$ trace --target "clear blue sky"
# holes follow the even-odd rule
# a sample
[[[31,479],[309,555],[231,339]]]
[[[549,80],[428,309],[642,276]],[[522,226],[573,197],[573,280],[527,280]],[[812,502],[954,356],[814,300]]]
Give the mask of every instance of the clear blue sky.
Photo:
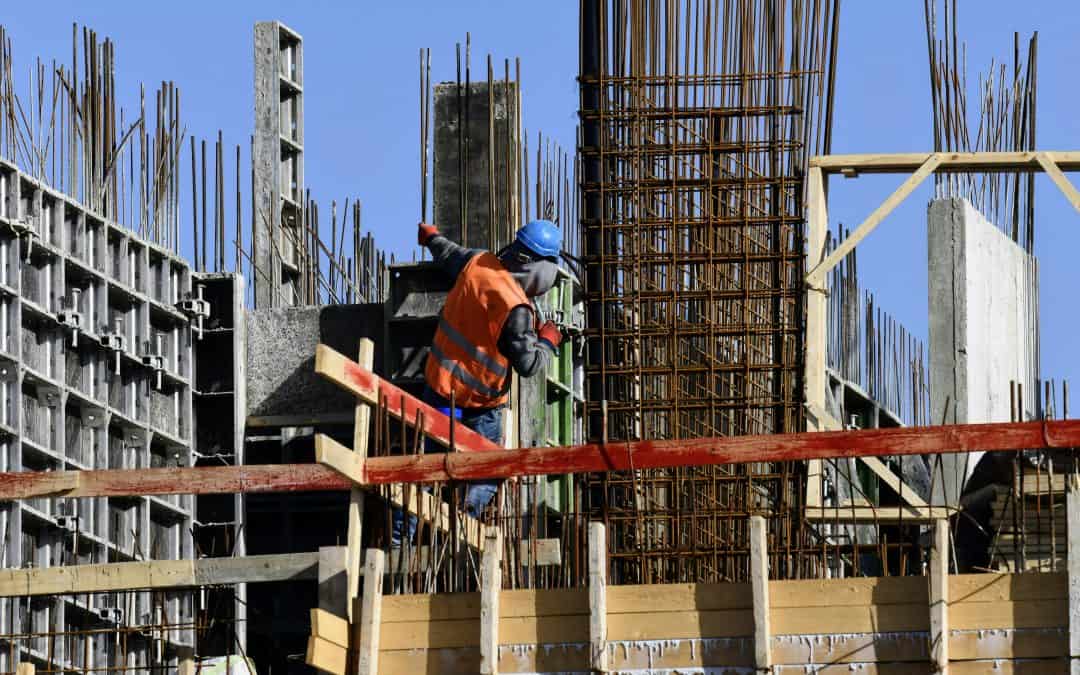
[[[418,214],[418,48],[431,47],[434,81],[454,78],[454,44],[471,31],[476,72],[484,70],[484,55],[521,58],[526,124],[573,148],[577,103],[577,2],[558,0],[546,3],[413,1],[407,2],[188,2],[175,6],[149,2],[93,3],[55,0],[49,4],[7,3],[0,18],[13,37],[16,60],[25,68],[33,57],[70,58],[70,22],[88,25],[117,41],[118,89],[137,95],[138,84],[173,79],[182,90],[185,122],[190,133],[209,138],[221,128],[228,143],[247,147],[253,116],[252,30],[255,20],[280,19],[305,36],[306,183],[327,214],[330,199],[361,198],[365,223],[382,247],[409,258]],[[846,0],[842,11],[834,153],[928,151],[932,141],[922,3]],[[969,82],[995,58],[1011,58],[1013,31],[1040,31],[1038,144],[1041,149],[1080,149],[1080,116],[1076,115],[1075,35],[1080,25],[1080,6],[1073,0],[1049,0],[1017,4],[1011,0],[960,0],[960,35],[968,44]],[[1037,183],[1037,242],[1042,278],[1043,374],[1080,384],[1080,363],[1072,347],[1080,322],[1075,317],[1075,291],[1080,288],[1080,218],[1044,176]],[[925,209],[930,193],[925,189],[909,198],[859,249],[862,284],[875,291],[881,304],[925,339],[927,318]],[[903,179],[899,175],[835,182],[830,195],[830,218],[854,227]]]

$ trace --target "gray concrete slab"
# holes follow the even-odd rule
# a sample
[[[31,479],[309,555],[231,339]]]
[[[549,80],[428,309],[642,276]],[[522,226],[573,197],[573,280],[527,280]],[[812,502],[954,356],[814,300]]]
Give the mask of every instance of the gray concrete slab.
[[[261,416],[311,414],[352,410],[355,404],[354,399],[340,388],[319,378],[314,371],[315,346],[320,343],[326,344],[355,360],[359,338],[368,337],[376,342],[375,364],[381,363],[380,345],[382,341],[383,309],[382,304],[361,304],[312,307],[263,309],[247,312],[245,319],[247,335],[247,414]]]
[[[931,202],[928,213],[929,331],[931,407],[934,422],[956,423],[1006,422],[1010,420],[1010,381],[1022,383],[1024,394],[1023,419],[1029,419],[1034,413],[1034,393],[1039,370],[1038,343],[1038,281],[1037,262],[963,199],[942,199]],[[934,501],[955,504],[981,453],[950,455],[941,457],[941,471],[934,478]]]

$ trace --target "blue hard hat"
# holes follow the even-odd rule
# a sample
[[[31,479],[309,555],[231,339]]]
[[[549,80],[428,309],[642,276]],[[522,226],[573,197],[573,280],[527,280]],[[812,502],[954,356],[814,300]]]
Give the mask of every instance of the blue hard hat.
[[[533,253],[541,257],[547,258],[558,259],[561,248],[561,234],[557,226],[551,220],[534,220],[519,229],[516,236],[516,241]]]

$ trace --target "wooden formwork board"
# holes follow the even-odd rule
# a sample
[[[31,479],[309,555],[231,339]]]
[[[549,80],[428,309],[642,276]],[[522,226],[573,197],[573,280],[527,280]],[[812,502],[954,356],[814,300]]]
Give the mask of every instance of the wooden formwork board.
[[[772,663],[779,670],[815,665],[815,672],[849,672],[849,666],[859,663],[859,672],[930,672],[928,640],[930,621],[927,577],[893,577],[769,582]],[[610,670],[727,666],[752,667],[754,663],[752,596],[750,584],[677,584],[607,587],[608,654]],[[984,672],[978,668],[999,659],[1001,672],[1026,672],[1016,659],[1035,659],[1053,672],[1068,649],[1066,576],[1057,574],[955,575],[948,577],[950,673]],[[480,593],[388,596],[383,599],[380,673],[475,672],[479,663]],[[589,601],[587,589],[503,591],[500,597],[499,666],[500,673],[587,670],[589,665]]]

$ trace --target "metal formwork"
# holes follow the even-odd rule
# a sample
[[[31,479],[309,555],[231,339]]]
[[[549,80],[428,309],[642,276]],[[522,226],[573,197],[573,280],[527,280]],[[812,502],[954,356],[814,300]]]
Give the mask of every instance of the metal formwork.
[[[681,438],[790,432],[802,429],[803,289],[802,178],[808,150],[827,146],[831,111],[831,50],[837,10],[832,2],[634,2],[609,0],[581,3],[581,167],[583,259],[586,264],[588,432],[591,439]],[[786,464],[644,472],[590,479],[585,489],[589,514],[607,521],[615,575],[625,582],[743,579],[748,552],[745,514],[769,514],[779,577],[811,574],[816,554],[798,515],[804,472]]]
[[[192,458],[192,331],[188,319],[176,306],[191,289],[188,265],[170,251],[145,240],[0,160],[0,401],[0,461],[6,471],[43,471],[188,466]],[[70,499],[43,497],[7,504],[0,510],[3,567],[38,567],[145,559],[192,558],[193,496]],[[0,670],[13,671],[18,660],[33,660],[59,668],[103,668],[122,662],[134,667],[151,666],[157,649],[150,637],[118,643],[96,629],[125,624],[189,624],[194,620],[190,593],[139,593],[0,599],[0,635],[40,635],[34,640],[13,639],[0,649]],[[176,633],[159,656],[167,662],[178,646],[190,646],[191,634]]]

